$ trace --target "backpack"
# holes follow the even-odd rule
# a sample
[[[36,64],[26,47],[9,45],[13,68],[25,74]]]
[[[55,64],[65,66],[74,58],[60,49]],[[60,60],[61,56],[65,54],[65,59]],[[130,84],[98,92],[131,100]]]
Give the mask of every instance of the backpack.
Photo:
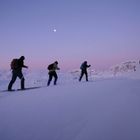
[[[80,67],[81,70],[84,69],[84,63],[82,63]]]
[[[55,65],[51,64],[48,66],[48,70],[52,70],[54,66]]]
[[[11,69],[17,69],[18,67],[18,59],[14,58],[11,62],[10,67],[11,65]]]

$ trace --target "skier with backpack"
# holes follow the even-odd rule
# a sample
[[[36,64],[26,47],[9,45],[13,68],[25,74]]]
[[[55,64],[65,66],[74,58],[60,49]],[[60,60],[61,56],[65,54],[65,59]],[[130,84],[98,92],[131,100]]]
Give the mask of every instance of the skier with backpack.
[[[55,62],[49,65],[48,67],[49,73],[48,71],[49,77],[48,81],[47,86],[49,86],[51,81],[52,81],[53,76],[54,78],[54,84],[55,86],[58,78],[56,71],[56,70],[60,70],[59,66],[58,68],[58,63],[56,60]]]
[[[8,91],[12,91],[12,86],[16,80],[17,76],[21,81],[21,90],[24,90],[25,89],[24,84],[25,80],[23,75],[22,72],[22,68],[27,68],[29,67],[24,65],[24,61],[25,57],[23,56],[22,56],[18,59],[13,59],[11,63],[12,74],[12,78],[8,86]]]
[[[84,61],[81,65],[80,67],[81,71],[81,74],[79,80],[80,82],[82,78],[85,73],[86,79],[86,81],[88,81],[88,77],[87,68],[88,68],[92,65],[88,65],[87,62],[88,61]]]

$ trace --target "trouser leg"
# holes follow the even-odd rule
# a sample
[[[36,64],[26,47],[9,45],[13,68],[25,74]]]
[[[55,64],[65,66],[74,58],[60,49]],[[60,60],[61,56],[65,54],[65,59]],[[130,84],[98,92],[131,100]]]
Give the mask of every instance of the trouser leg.
[[[84,74],[84,73],[85,72],[81,71],[81,74],[79,80],[80,82],[82,78]]]
[[[58,78],[56,71],[53,76],[54,76],[54,84],[55,86]]]
[[[88,81],[88,75],[87,71],[85,71],[86,81]]]
[[[25,79],[23,77],[21,80],[21,89],[25,89]]]
[[[52,75],[53,74],[49,73],[49,77],[47,85],[49,86],[52,79]]]
[[[12,78],[8,86],[8,90],[12,90],[12,86],[16,80],[17,76],[14,72],[12,75]]]
[[[21,81],[20,85],[21,83],[21,89],[25,89],[25,80],[23,75],[21,71],[20,73],[19,71],[18,76]]]

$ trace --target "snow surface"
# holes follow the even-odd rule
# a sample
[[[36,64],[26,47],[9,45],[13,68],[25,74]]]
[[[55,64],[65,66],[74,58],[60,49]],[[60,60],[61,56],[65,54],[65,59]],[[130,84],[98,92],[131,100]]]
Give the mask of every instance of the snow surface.
[[[30,74],[25,72],[26,84],[27,87],[34,86],[39,86],[40,88],[30,90],[11,92],[0,92],[0,140],[140,140],[140,79],[140,65],[137,64],[136,71],[128,71],[119,75],[113,75],[112,71],[104,72],[97,73],[91,74],[89,82],[85,82],[85,79],[83,78],[82,82],[78,82],[78,74],[73,76],[73,74],[59,73],[59,79],[57,87],[52,85],[48,87],[46,85],[47,79],[47,75],[45,71],[42,71],[38,73],[34,73]],[[1,75],[1,83],[3,83],[0,89],[2,90],[6,87],[11,75],[9,73],[3,78]],[[16,81],[14,88],[18,88],[19,81]]]

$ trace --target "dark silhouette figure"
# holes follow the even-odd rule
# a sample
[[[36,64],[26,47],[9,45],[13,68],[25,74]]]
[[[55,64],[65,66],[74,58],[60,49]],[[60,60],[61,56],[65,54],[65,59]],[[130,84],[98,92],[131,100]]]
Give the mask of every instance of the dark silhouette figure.
[[[56,71],[56,70],[60,70],[60,68],[58,68],[58,63],[56,60],[55,62],[49,65],[48,67],[49,73],[48,71],[49,77],[48,81],[47,86],[49,86],[51,81],[52,81],[53,76],[54,78],[54,84],[55,86],[58,78]]]
[[[92,65],[87,65],[87,61],[84,61],[81,65],[80,70],[81,68],[81,74],[79,80],[80,82],[82,78],[85,73],[86,79],[86,81],[88,81],[88,77],[87,68],[91,66]]]
[[[13,64],[16,66],[11,66],[12,72],[12,78],[8,86],[8,90],[11,91],[12,90],[12,86],[16,80],[17,76],[20,80],[21,78],[21,90],[24,90],[25,89],[24,84],[25,80],[23,75],[22,72],[22,68],[28,68],[28,67],[24,65],[24,61],[25,57],[23,56],[21,56],[18,60],[17,58],[16,64]]]

